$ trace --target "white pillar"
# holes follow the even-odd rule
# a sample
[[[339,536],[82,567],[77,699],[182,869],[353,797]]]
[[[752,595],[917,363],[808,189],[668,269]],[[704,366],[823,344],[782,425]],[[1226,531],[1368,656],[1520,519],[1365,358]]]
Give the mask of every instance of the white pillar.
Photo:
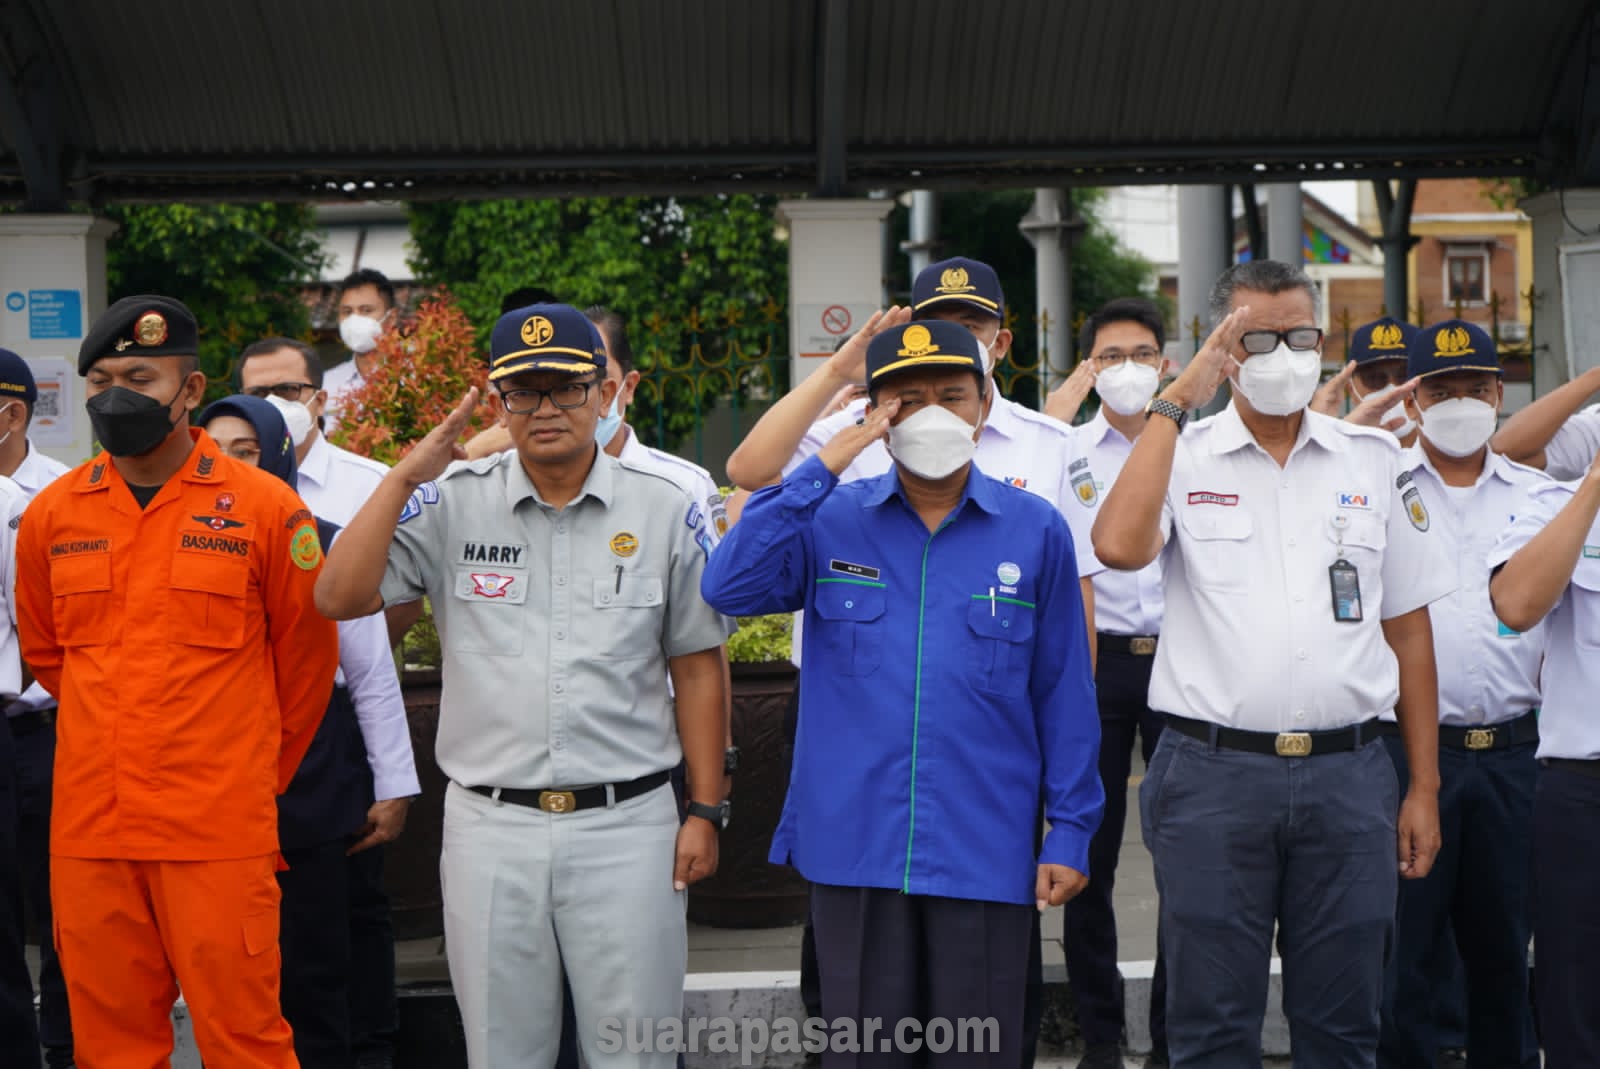
[[[41,451],[66,463],[77,464],[90,456],[92,436],[84,409],[84,385],[76,370],[77,351],[90,324],[107,307],[105,242],[117,227],[112,222],[82,214],[18,214],[0,215],[0,345],[23,355],[35,375],[41,394],[29,436]]]
[[[908,254],[910,274],[913,279],[933,261],[932,253],[938,242],[938,196],[935,192],[924,190],[912,191],[909,218],[909,239],[901,244],[901,250]]]
[[[834,352],[839,341],[857,331],[880,306],[883,292],[883,223],[894,206],[893,199],[820,198],[779,202],[778,214],[789,230],[789,302],[791,386],[799,384]]]
[[[1178,199],[1179,249],[1178,322],[1176,356],[1185,364],[1194,352],[1193,326],[1198,317],[1201,339],[1210,331],[1207,303],[1210,291],[1220,273],[1233,262],[1229,211],[1225,187],[1184,185],[1179,188]]]
[[[1271,259],[1298,267],[1303,263],[1302,191],[1299,183],[1274,183],[1266,185],[1267,207],[1266,227],[1268,251]]]
[[[1082,226],[1076,219],[1070,197],[1060,188],[1037,188],[1030,212],[1019,222],[1019,229],[1035,248],[1037,302],[1042,355],[1040,400],[1071,372],[1071,322],[1072,318],[1069,253],[1073,232]]]
[[[1533,287],[1539,298],[1532,326],[1535,345],[1535,381],[1541,395],[1600,362],[1600,351],[1569,352],[1568,324],[1576,335],[1591,337],[1600,332],[1593,309],[1600,303],[1600,292],[1583,292],[1595,277],[1590,271],[1572,270],[1564,280],[1562,266],[1563,250],[1578,247],[1596,248],[1600,231],[1600,188],[1583,188],[1543,193],[1522,200],[1518,206],[1531,218],[1533,226]],[[1515,309],[1501,312],[1504,319],[1526,320],[1528,313],[1525,299],[1518,293]],[[1568,298],[1580,297],[1569,310]]]

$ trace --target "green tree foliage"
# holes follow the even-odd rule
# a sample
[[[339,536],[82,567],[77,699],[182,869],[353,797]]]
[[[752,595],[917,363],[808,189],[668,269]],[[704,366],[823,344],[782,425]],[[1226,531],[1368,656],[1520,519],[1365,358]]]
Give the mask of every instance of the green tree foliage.
[[[300,284],[317,278],[325,261],[311,206],[278,204],[244,205],[169,205],[109,206],[103,214],[119,226],[107,246],[108,297],[111,301],[142,293],[162,294],[182,300],[195,313],[200,329],[200,358],[214,397],[229,393],[232,363],[240,348],[254,340],[274,334],[309,338],[309,314],[300,296]]]
[[[625,316],[639,370],[688,365],[698,344],[704,363],[747,363],[774,342],[782,352],[787,284],[787,250],[776,235],[772,197],[722,195],[684,198],[596,198],[417,204],[410,209],[417,275],[424,284],[447,286],[474,322],[485,348],[504,296],[526,286],[542,287],[577,308],[601,303]],[[738,386],[732,375],[714,371],[698,376],[695,388],[675,376],[661,406],[651,391],[642,387],[628,419],[651,443],[669,448],[695,427],[696,389],[703,409]],[[661,407],[666,440],[654,432]]]

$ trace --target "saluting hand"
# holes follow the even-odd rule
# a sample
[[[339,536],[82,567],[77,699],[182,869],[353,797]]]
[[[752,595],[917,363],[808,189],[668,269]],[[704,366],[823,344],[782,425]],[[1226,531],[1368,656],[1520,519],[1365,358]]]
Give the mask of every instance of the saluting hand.
[[[1357,366],[1356,361],[1351,360],[1336,374],[1317,388],[1308,407],[1312,411],[1338,419],[1345,390],[1352,377]]]
[[[874,313],[862,328],[828,359],[823,370],[836,381],[849,384],[864,383],[866,378],[866,352],[871,339],[879,333],[910,321],[912,314],[909,307],[893,306],[887,310]]]
[[[1072,424],[1095,381],[1097,373],[1092,359],[1084,358],[1062,384],[1048,394],[1045,407],[1046,414],[1064,423]]]
[[[417,443],[411,451],[396,464],[393,470],[401,474],[407,485],[415,487],[437,479],[453,461],[468,459],[468,454],[459,441],[479,400],[479,389],[473,386],[452,412],[436,427]]]
[[[1249,306],[1241,306],[1224,318],[1211,333],[1202,347],[1172,385],[1162,392],[1162,398],[1188,409],[1197,409],[1209,403],[1228,376],[1234,353],[1239,351],[1239,339],[1245,331]]]
[[[1420,382],[1421,377],[1417,376],[1388,393],[1380,394],[1376,391],[1363,400],[1345,416],[1345,421],[1364,426],[1377,427],[1393,432],[1405,425],[1405,419],[1384,420],[1383,415],[1396,404],[1412,396]]]
[[[839,476],[873,442],[887,438],[890,421],[898,410],[900,403],[898,399],[891,399],[870,411],[861,423],[843,428],[819,451],[818,456],[834,476]]]
[[[676,854],[673,878],[674,890],[682,891],[692,884],[713,875],[717,869],[719,858],[719,847],[717,831],[710,822],[699,817],[689,817],[681,826],[676,839]]]
[[[1051,864],[1040,864],[1037,869],[1036,890],[1036,904],[1041,912],[1048,907],[1062,905],[1080,893],[1088,885],[1088,876],[1067,866]]]

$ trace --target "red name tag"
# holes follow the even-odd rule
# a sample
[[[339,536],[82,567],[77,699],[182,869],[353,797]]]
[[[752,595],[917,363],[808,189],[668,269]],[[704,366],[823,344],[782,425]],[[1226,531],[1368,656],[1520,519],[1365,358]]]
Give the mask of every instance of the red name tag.
[[[1223,506],[1237,506],[1239,498],[1237,494],[1223,494],[1211,492],[1190,492],[1187,496],[1187,501],[1189,505],[1206,504],[1211,504]]]

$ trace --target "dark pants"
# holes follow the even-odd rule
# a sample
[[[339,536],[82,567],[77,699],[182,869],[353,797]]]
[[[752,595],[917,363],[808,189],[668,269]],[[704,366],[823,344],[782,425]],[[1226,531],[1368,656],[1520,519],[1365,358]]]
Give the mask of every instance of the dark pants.
[[[1077,1008],[1077,1019],[1086,1047],[1120,1044],[1124,1027],[1123,983],[1118,968],[1118,940],[1113,904],[1116,868],[1124,835],[1127,791],[1134,745],[1137,739],[1147,766],[1152,759],[1165,719],[1148,709],[1147,698],[1153,657],[1100,650],[1095,678],[1101,729],[1099,772],[1105,795],[1105,813],[1089,847],[1090,882],[1086,888],[1066,905],[1063,918],[1065,962]],[[1157,951],[1152,984],[1149,1025],[1154,1050],[1166,1050],[1165,1005],[1165,970],[1158,929]]]
[[[395,963],[395,945],[389,899],[383,884],[384,847],[377,846],[348,857],[348,890],[351,967],[348,1005],[351,1045],[358,1066],[385,1066],[392,1061],[398,1021]]]
[[[24,894],[35,921],[33,935],[40,952],[39,993],[39,1033],[49,1066],[68,1065],[72,1062],[73,1045],[65,985],[55,947],[50,900],[49,865],[49,834],[55,739],[54,721],[48,716],[27,716],[14,722],[18,796],[18,847]]]
[[[1033,906],[902,894],[894,890],[812,884],[812,906],[822,987],[823,1016],[831,1022],[842,1017],[855,1022],[857,1040],[865,1038],[866,1021],[877,1019],[879,1025],[870,1050],[822,1053],[824,1069],[870,1066],[874,1069],[920,1066],[1011,1066],[1020,1061],[1021,1017]],[[996,1024],[979,1037],[969,1032],[966,1052],[957,1044],[944,1051],[895,1049],[895,1027],[909,1017],[925,1029],[939,1017],[954,1026],[959,1039],[961,1021],[993,1019]],[[936,1032],[907,1031],[904,1038],[938,1038]]]
[[[1533,816],[1535,961],[1538,1011],[1546,1069],[1594,1069],[1600,1062],[1600,920],[1600,779],[1548,765],[1540,770]]]
[[[289,870],[277,873],[281,894],[280,944],[282,959],[281,1005],[294,1034],[295,1053],[303,1069],[349,1069],[352,1064],[351,1027],[351,925],[348,910],[351,863],[346,856],[347,842],[342,839],[328,843],[283,851]]]
[[[1531,925],[1531,824],[1536,780],[1535,741],[1509,748],[1476,752],[1450,746],[1439,747],[1440,782],[1439,805],[1442,847],[1427,878],[1400,881],[1394,947],[1388,971],[1379,1065],[1385,1069],[1434,1069],[1439,1048],[1452,1045],[1452,1035],[1439,1027],[1440,1007],[1449,1013],[1461,983],[1452,960],[1459,954],[1467,997],[1467,1047],[1475,1065],[1511,1069],[1539,1069],[1528,997],[1527,951]],[[1410,776],[1403,744],[1398,737],[1384,739],[1403,792]]]
[[[1170,730],[1163,733],[1140,790],[1144,839],[1154,857],[1167,971],[1167,1024],[1169,1055],[1173,1069],[1259,1069],[1274,928],[1283,965],[1283,1001],[1296,1065],[1322,1069],[1372,1069],[1378,1048],[1384,967],[1393,931],[1398,877],[1396,861],[1398,793],[1395,771],[1384,748],[1374,741],[1357,750],[1293,759],[1221,749]]]
[[[41,1064],[38,1030],[33,1001],[34,991],[25,956],[22,877],[19,861],[17,764],[10,725],[0,726],[0,1065],[22,1069],[37,1069]]]

